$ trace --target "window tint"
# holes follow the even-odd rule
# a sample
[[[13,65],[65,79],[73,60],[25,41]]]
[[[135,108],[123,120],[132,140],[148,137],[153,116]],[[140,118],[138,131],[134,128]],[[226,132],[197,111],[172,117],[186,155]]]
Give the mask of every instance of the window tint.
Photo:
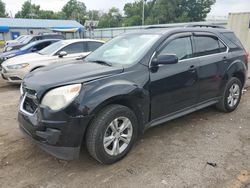
[[[242,44],[239,39],[235,36],[235,34],[231,32],[226,32],[228,33],[220,33],[229,40],[235,45],[236,45],[236,49],[237,47],[244,48]]]
[[[219,40],[219,44],[220,52],[226,52],[227,51],[227,47]]]
[[[88,42],[88,50],[92,52],[93,51],[94,51],[101,46],[102,46],[102,43],[98,42]]]
[[[51,42],[47,41],[49,42],[44,42],[34,46],[33,49],[35,48],[37,51],[41,50],[51,44]]]
[[[83,42],[76,42],[78,43],[74,43],[69,45],[65,47],[61,50],[59,51],[65,51],[69,54],[80,53],[84,52],[84,47]]]
[[[179,38],[175,39],[168,44],[160,53],[159,55],[174,54],[178,57],[179,60],[188,59],[186,58],[191,58],[193,56],[192,53],[192,49],[191,38],[189,37],[182,37],[184,38]]]
[[[217,53],[218,53],[222,52],[220,51],[219,42],[217,37],[207,36],[195,36],[194,39],[196,46],[196,50],[195,57],[200,56],[209,55]]]

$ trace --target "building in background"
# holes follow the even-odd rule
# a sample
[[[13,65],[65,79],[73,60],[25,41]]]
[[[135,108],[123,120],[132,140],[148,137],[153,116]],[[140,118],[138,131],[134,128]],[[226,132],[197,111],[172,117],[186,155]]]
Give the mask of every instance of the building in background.
[[[25,19],[5,18],[0,18],[0,41],[3,41],[12,40],[16,38],[21,35],[33,34],[35,35],[41,33],[48,33],[55,32],[62,33],[67,39],[76,38],[82,38],[83,36],[84,30],[84,26],[74,20],[57,20],[35,19]]]
[[[250,12],[246,12],[248,13],[230,13],[228,17],[228,23],[227,27],[235,32],[235,33],[242,43],[245,48],[246,48],[247,52],[250,52]]]

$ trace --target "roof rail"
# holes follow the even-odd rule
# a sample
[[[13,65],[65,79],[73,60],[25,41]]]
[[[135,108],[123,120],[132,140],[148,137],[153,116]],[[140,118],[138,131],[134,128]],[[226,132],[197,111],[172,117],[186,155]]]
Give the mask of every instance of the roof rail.
[[[160,28],[158,29],[163,28],[173,28],[169,26],[150,26],[145,28],[146,29],[155,29]]]
[[[225,27],[219,25],[209,24],[186,24],[188,25],[183,25],[167,26],[162,25],[156,26],[158,25],[153,26],[149,26],[144,29],[154,29],[169,28],[183,27],[186,28],[194,27],[207,28],[216,28],[225,29]]]
[[[225,27],[219,25],[209,24],[189,24],[184,27],[200,27],[203,28],[201,27],[210,28],[218,28],[225,29]]]

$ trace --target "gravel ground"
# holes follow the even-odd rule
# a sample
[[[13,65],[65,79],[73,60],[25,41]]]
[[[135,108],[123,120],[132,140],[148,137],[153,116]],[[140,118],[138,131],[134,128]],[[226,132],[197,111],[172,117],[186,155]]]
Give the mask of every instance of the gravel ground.
[[[189,187],[195,187],[199,188],[206,187],[217,188],[230,187],[235,188],[246,187],[250,187],[250,92],[248,91],[244,94],[241,104],[237,111],[227,114],[219,112],[213,107],[208,108],[191,114],[157,127],[148,130],[138,141],[135,146],[125,159],[113,165],[106,166],[99,164],[88,155],[84,147],[79,160],[72,161],[68,162],[55,159],[31,143],[19,130],[16,119],[18,106],[19,90],[18,86],[6,84],[0,79],[0,187],[26,187],[30,188],[37,187],[43,188],[76,187],[172,187],[176,188]],[[214,163],[213,166],[207,164],[207,162]]]

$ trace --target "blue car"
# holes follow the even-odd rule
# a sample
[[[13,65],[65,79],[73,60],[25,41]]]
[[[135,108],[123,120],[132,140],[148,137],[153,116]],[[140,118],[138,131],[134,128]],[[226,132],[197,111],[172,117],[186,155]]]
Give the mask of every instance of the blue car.
[[[14,50],[2,53],[1,55],[0,53],[0,64],[7,59],[17,56],[25,54],[34,52],[39,51],[44,48],[48,46],[53,43],[57,42],[62,39],[44,39],[46,40],[41,40],[30,43],[24,46],[18,50]]]

